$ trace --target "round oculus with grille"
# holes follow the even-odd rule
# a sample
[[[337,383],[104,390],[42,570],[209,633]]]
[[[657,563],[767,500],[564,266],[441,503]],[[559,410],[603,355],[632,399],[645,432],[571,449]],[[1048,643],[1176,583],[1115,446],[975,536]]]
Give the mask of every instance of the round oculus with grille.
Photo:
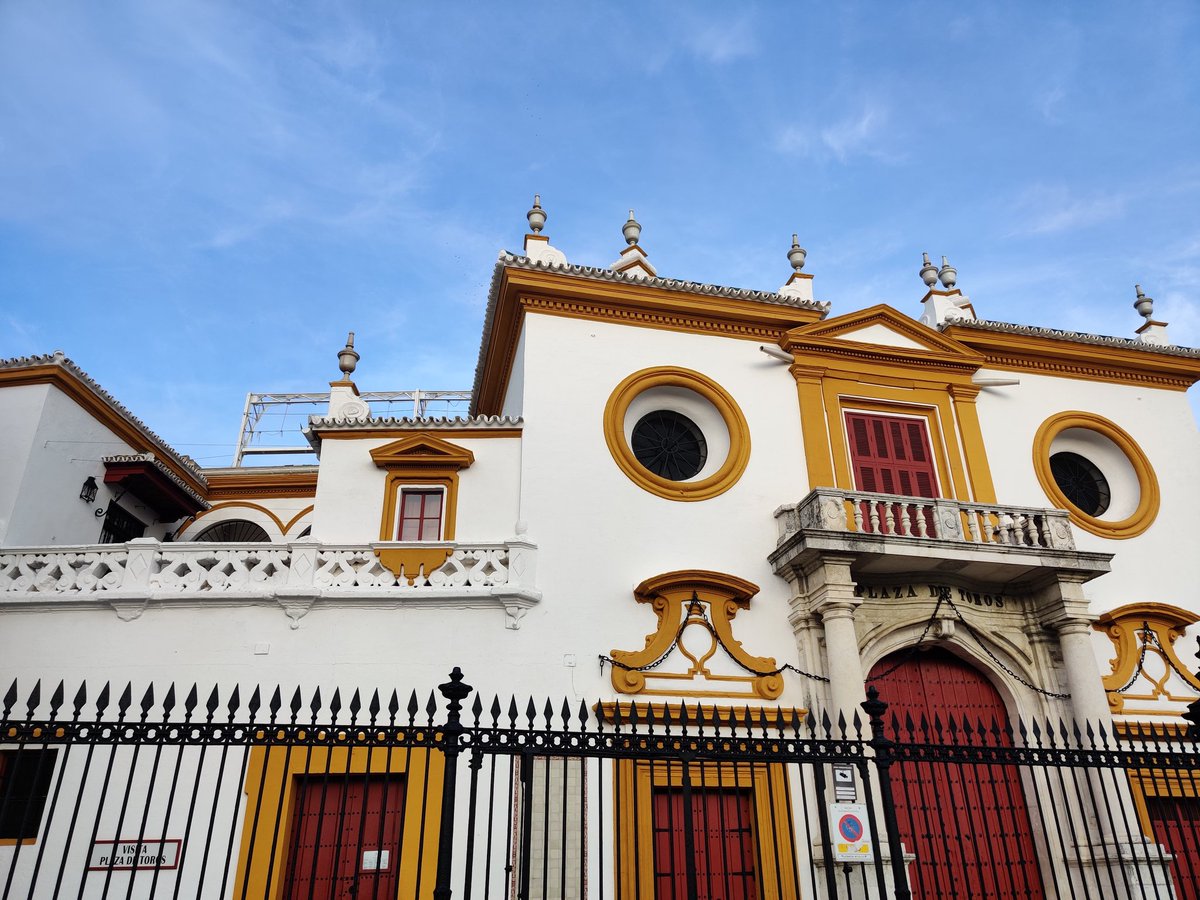
[[[685,481],[702,472],[707,460],[707,443],[701,430],[691,419],[674,410],[660,409],[644,415],[634,424],[630,442],[635,457],[640,464],[654,474],[672,481]]]
[[[1101,516],[1109,509],[1111,493],[1108,481],[1098,467],[1087,458],[1072,452],[1062,451],[1051,454],[1049,462],[1052,474],[1057,485],[1069,501],[1081,510],[1091,516]]]

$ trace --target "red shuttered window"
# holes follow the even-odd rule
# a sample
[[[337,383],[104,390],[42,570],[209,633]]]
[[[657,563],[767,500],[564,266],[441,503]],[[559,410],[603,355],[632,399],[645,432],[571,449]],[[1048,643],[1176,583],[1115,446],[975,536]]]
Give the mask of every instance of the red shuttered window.
[[[400,504],[400,522],[397,539],[401,541],[438,541],[441,537],[443,494],[442,490],[418,490],[402,489]]]
[[[860,490],[930,498],[938,497],[939,493],[926,425],[924,419],[846,412],[846,418],[856,487]]]

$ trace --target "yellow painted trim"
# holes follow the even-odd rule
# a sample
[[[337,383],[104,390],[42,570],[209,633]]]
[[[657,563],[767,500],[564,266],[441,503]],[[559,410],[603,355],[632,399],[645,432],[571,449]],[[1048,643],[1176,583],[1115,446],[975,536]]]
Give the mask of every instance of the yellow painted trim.
[[[679,501],[700,501],[720,495],[731,488],[740,478],[748,464],[750,453],[750,433],[744,415],[730,394],[710,378],[692,370],[669,366],[644,369],[625,378],[608,398],[603,417],[603,427],[606,443],[615,462],[631,481],[648,492],[665,499]],[[702,396],[714,406],[722,417],[729,435],[730,448],[726,460],[714,474],[697,482],[677,482],[661,477],[644,468],[637,460],[625,437],[624,430],[626,413],[633,400],[646,390],[662,386],[684,388]]]
[[[269,517],[279,530],[281,535],[286,535],[286,530],[283,522],[276,514],[266,507],[254,502],[242,500],[232,500],[215,504],[208,509],[199,512],[181,525],[176,531],[176,540],[192,540],[191,536],[183,537],[184,533],[193,527],[195,523],[215,512],[232,508],[246,508],[253,509],[262,513]],[[313,506],[309,506],[302,514],[311,510]]]
[[[789,370],[796,380],[806,464],[810,489],[820,487],[836,487],[836,483],[824,398],[821,386],[824,370],[792,365]]]
[[[949,389],[958,425],[958,432],[961,438],[973,498],[982,503],[997,503],[996,493],[978,414],[976,401],[980,391],[978,387],[965,387],[952,384]]]
[[[311,504],[301,510],[283,526],[283,534],[286,536],[297,522],[304,516],[310,513],[314,510],[314,505]]]
[[[1142,653],[1138,636],[1145,624],[1153,632],[1167,657],[1168,667],[1173,667],[1195,691],[1194,695],[1183,697],[1166,696],[1167,700],[1183,702],[1193,700],[1200,696],[1200,678],[1192,674],[1191,668],[1176,655],[1174,645],[1190,625],[1200,622],[1200,615],[1168,604],[1153,602],[1129,604],[1107,612],[1097,619],[1093,627],[1106,634],[1113,643],[1114,651],[1110,673],[1102,679],[1112,713],[1116,715],[1179,715],[1173,712],[1130,708],[1130,701],[1155,701],[1158,695],[1132,695],[1118,692],[1134,675]]]
[[[1039,428],[1033,441],[1033,462],[1036,475],[1046,495],[1056,507],[1067,511],[1072,522],[1090,533],[1109,539],[1128,539],[1144,533],[1154,522],[1160,507],[1160,490],[1156,476],[1147,456],[1131,435],[1109,420],[1096,414],[1082,411],[1066,411],[1050,416]],[[1051,448],[1054,440],[1061,432],[1071,428],[1078,428],[1093,431],[1109,439],[1123,452],[1135,471],[1139,486],[1139,503],[1133,514],[1124,519],[1115,521],[1091,516],[1073,505],[1057,485],[1050,467]]]
[[[1043,336],[975,329],[968,326],[948,325],[942,333],[983,356],[985,367],[1092,381],[1149,386],[1171,390],[1186,390],[1200,378],[1200,358],[1157,352],[1147,344],[1141,349]]]
[[[667,290],[658,286],[626,282],[608,282],[551,272],[506,267],[502,272],[486,348],[481,363],[482,375],[472,412],[482,415],[499,415],[515,358],[516,348],[526,312],[627,325],[776,343],[791,328],[820,320],[825,315],[821,310],[741,298],[722,297],[698,292]]]
[[[425,432],[407,433],[402,439],[370,451],[370,455],[377,466],[386,470],[379,540],[385,542],[397,541],[396,526],[397,506],[400,490],[406,486],[440,486],[444,492],[441,542],[452,542],[455,536],[459,477],[459,471],[473,464],[474,456],[471,451]],[[423,566],[426,574],[443,564],[453,550],[443,547],[417,546],[378,548],[374,551],[382,563],[397,576],[404,574],[411,585]]]
[[[215,473],[207,476],[209,484],[207,498],[212,501],[249,497],[258,498],[268,497],[275,498],[303,498],[316,496],[317,470],[314,466],[310,471],[260,474],[252,469],[242,473]]]
[[[755,869],[758,885],[757,896],[767,900],[782,900],[800,896],[795,880],[794,849],[789,813],[791,799],[787,773],[781,764],[689,763],[687,773],[693,788],[738,788],[749,791],[752,799],[751,839],[755,847]],[[614,803],[618,813],[614,818],[614,873],[620,900],[655,897],[654,870],[653,793],[655,788],[678,788],[683,785],[684,763],[619,760],[614,763],[616,794]]]
[[[698,725],[729,727],[764,727],[788,729],[803,722],[808,714],[808,709],[800,707],[785,707],[735,706],[680,702],[672,703],[662,701],[640,703],[636,702],[604,701],[594,705],[593,709],[602,721],[615,724],[635,722],[640,723],[651,721],[661,725]]]
[[[289,748],[283,745],[251,748],[245,782],[245,809],[239,857],[233,896],[239,900],[268,897],[283,900],[294,811],[296,779],[305,775],[346,774],[402,774],[406,778],[399,866],[399,896],[430,898],[435,883],[444,761],[443,754],[422,749],[388,750],[337,747]],[[419,856],[421,880],[418,892],[416,881]],[[272,860],[271,847],[277,848]]]
[[[638,671],[611,665],[611,681],[617,693],[628,694],[691,697],[735,697],[774,700],[782,694],[783,686],[782,675],[713,675],[705,665],[720,643],[743,668],[759,672],[772,672],[778,668],[775,658],[754,656],[745,651],[732,634],[732,621],[739,609],[748,609],[752,597],[760,591],[757,585],[731,575],[703,570],[683,570],[663,574],[643,581],[634,591],[636,602],[651,606],[658,619],[656,631],[646,636],[642,650],[630,651],[615,649],[610,654],[613,660],[626,666],[641,667],[660,659],[670,650],[685,622],[709,630],[713,638],[712,648],[698,659],[680,644],[679,652],[692,663],[686,672],[673,672],[660,666],[650,671]],[[708,618],[692,618],[688,608],[694,596],[708,607]],[[699,676],[707,682],[729,683],[730,690],[707,688],[692,689],[688,686]]]
[[[56,387],[77,403],[87,413],[132,448],[133,453],[154,452],[157,460],[166,466],[192,490],[207,500],[207,488],[192,471],[176,462],[176,451],[123,416],[86,384],[71,372],[60,366],[51,364],[0,370],[0,387],[47,384]]]

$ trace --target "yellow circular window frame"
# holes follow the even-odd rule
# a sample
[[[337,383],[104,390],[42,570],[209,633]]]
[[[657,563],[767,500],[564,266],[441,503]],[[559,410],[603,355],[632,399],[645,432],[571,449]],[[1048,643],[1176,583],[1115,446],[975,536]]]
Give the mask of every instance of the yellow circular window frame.
[[[636,372],[624,379],[613,392],[606,405],[603,422],[606,444],[616,463],[629,479],[643,489],[662,498],[677,501],[700,501],[720,495],[731,488],[740,478],[747,466],[750,454],[750,434],[744,415],[730,394],[712,379],[692,370],[676,367],[655,367]],[[675,387],[690,390],[710,402],[724,421],[729,437],[729,450],[726,460],[716,472],[702,480],[685,482],[673,481],[654,474],[639,463],[625,437],[625,419],[630,404],[643,392],[658,387]]]
[[[1160,504],[1160,491],[1157,479],[1147,456],[1131,435],[1112,422],[1096,414],[1079,411],[1068,411],[1051,416],[1039,428],[1034,438],[1033,458],[1035,471],[1042,488],[1055,505],[1067,511],[1072,522],[1090,533],[1110,539],[1128,539],[1144,533],[1156,519]],[[1092,431],[1107,438],[1120,449],[1134,469],[1139,484],[1139,503],[1133,514],[1122,520],[1107,520],[1085,513],[1068,499],[1055,481],[1050,465],[1051,448],[1055,439],[1061,432],[1074,428]]]

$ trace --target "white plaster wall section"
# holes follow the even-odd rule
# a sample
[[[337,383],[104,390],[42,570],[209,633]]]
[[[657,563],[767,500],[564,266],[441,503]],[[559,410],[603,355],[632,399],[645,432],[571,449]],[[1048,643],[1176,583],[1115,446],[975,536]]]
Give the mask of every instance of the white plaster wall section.
[[[616,648],[638,649],[656,624],[653,611],[634,602],[632,589],[646,577],[678,569],[711,569],[749,579],[762,588],[749,610],[735,619],[735,634],[750,653],[794,660],[796,646],[786,617],[788,588],[765,561],[776,542],[775,507],[801,499],[808,491],[795,383],[786,366],[765,358],[751,341],[533,315],[527,316],[524,514],[539,545],[539,586],[547,599],[523,621],[518,653],[526,653],[529,665],[557,666],[563,652],[576,653],[581,661]],[[675,502],[650,494],[631,482],[615,464],[605,443],[602,419],[607,398],[625,377],[644,368],[672,365],[692,369],[713,379],[732,395],[748,421],[752,445],[749,463],[740,481],[724,494],[701,502]],[[575,674],[576,684],[610,692],[608,676],[583,663]]]
[[[51,544],[93,544],[98,542],[103,520],[93,515],[97,509],[106,508],[117,495],[122,508],[147,525],[146,536],[162,536],[168,524],[156,522],[156,513],[137,497],[118,486],[103,484],[104,467],[102,457],[137,452],[55,386],[51,386],[47,394],[17,507],[21,512],[20,521],[10,530],[9,543],[29,546]],[[96,502],[88,504],[78,498],[83,482],[89,475],[94,476],[99,486]]]
[[[874,323],[867,326],[837,335],[837,339],[863,343],[910,349],[928,350],[928,346],[920,343],[880,323]]]
[[[511,418],[520,418],[523,414],[525,354],[525,330],[522,324],[516,348],[502,407],[502,415]]]
[[[49,389],[49,385],[21,385],[0,389],[0,419],[5,423],[0,432],[0,486],[0,547],[12,543],[9,534],[15,517],[27,515],[26,509],[16,506],[22,484],[27,475],[28,463]]]
[[[371,450],[391,443],[396,439],[325,440],[322,446],[322,459],[313,518],[313,536],[327,543],[367,543],[378,540],[387,472],[376,465],[370,455]],[[458,438],[451,432],[438,432],[439,437],[471,451],[476,459],[473,465],[459,472],[456,540],[499,541],[511,536],[517,515],[518,480],[520,461],[520,438]]]
[[[1075,541],[1081,550],[1115,553],[1112,572],[1090,583],[1086,589],[1096,613],[1131,602],[1160,601],[1200,611],[1192,577],[1185,566],[1160,563],[1190,558],[1194,553],[1195,510],[1200,507],[1200,482],[1196,469],[1200,453],[1200,440],[1185,392],[1057,378],[1020,373],[1021,385],[982,390],[978,402],[980,420],[999,502],[1038,507],[1051,506],[1035,475],[1032,458],[1034,437],[1041,424],[1051,416],[1071,409],[1094,413],[1108,419],[1131,435],[1147,456],[1155,472],[1162,496],[1158,517],[1144,534],[1123,540],[1106,539],[1074,526]],[[1117,470],[1113,494],[1128,487]],[[1012,373],[988,372],[984,375],[1005,376]],[[1114,497],[1115,504],[1128,502]]]

